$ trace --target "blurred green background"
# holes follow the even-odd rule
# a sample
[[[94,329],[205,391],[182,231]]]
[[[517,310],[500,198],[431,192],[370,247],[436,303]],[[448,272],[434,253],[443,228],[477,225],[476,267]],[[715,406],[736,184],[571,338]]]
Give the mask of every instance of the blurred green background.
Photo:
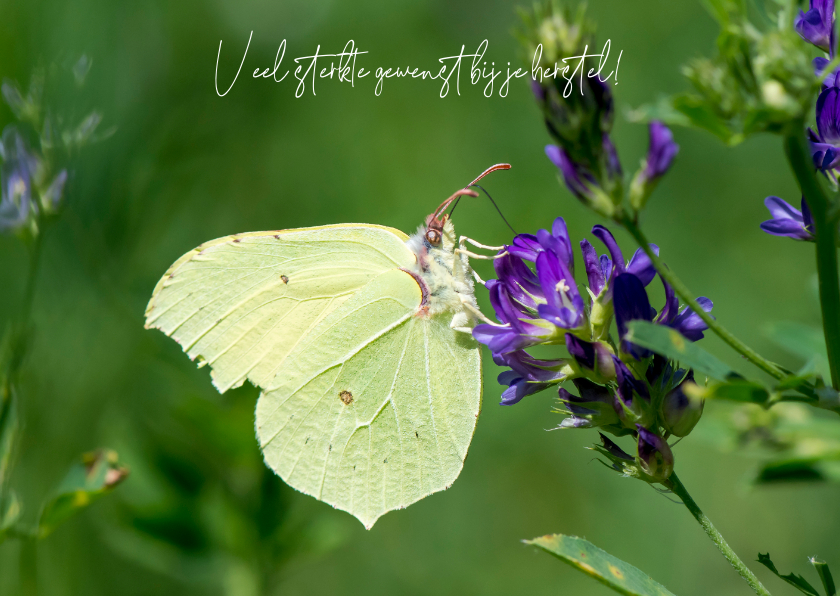
[[[434,66],[438,59],[490,39],[488,58],[500,63],[521,59],[510,32],[517,23],[514,4],[495,0],[454,2],[230,1],[1,0],[0,5],[0,76],[27,83],[33,67],[89,54],[94,64],[79,104],[100,109],[117,135],[89,149],[77,163],[61,219],[49,230],[34,308],[37,336],[22,379],[25,430],[13,481],[34,519],[38,504],[83,450],[113,446],[133,472],[125,484],[38,544],[38,590],[44,595],[155,594],[609,594],[608,589],[519,541],[553,531],[579,535],[646,571],[678,595],[745,594],[748,590],[684,509],[639,482],[618,478],[582,449],[597,439],[596,432],[545,432],[560,422],[548,391],[511,408],[498,407],[497,371],[487,357],[484,405],[466,467],[454,487],[381,519],[369,533],[355,519],[288,488],[264,468],[252,430],[256,390],[249,386],[221,396],[172,340],[143,328],[143,310],[157,279],[176,258],[203,241],[236,232],[348,222],[370,222],[412,231],[437,204],[492,163],[508,161],[514,169],[488,177],[486,186],[518,231],[534,231],[563,214],[575,240],[601,222],[561,188],[542,150],[548,138],[523,79],[506,98],[482,98],[480,87],[462,83],[462,94],[439,99],[437,83],[391,79],[377,98],[370,78],[355,88],[319,80],[316,95],[295,99],[291,76],[281,84],[249,78],[255,68],[271,66],[280,40],[288,39],[286,60],[315,51],[340,51],[349,38],[368,51],[364,66]],[[714,299],[716,316],[741,338],[790,368],[801,364],[769,343],[761,327],[779,319],[818,323],[812,247],[764,235],[757,226],[767,215],[760,201],[770,193],[799,204],[777,137],[759,136],[732,150],[700,132],[677,130],[680,158],[651,201],[643,224],[666,260],[694,291]],[[780,569],[809,574],[805,557],[816,553],[838,566],[838,486],[805,484],[749,490],[746,479],[755,460],[717,448],[707,428],[730,408],[710,403],[697,431],[674,450],[681,479],[744,560],[769,550]],[[620,111],[685,88],[678,66],[713,47],[716,27],[698,2],[623,2],[592,0],[590,10],[604,39],[623,52],[615,94],[619,111],[614,137],[626,170],[633,171],[647,146],[646,130],[623,119]],[[14,236],[0,241],[0,323],[7,324],[19,312],[28,254]],[[507,241],[510,234],[485,200],[463,201],[454,219],[459,232],[493,245]],[[18,594],[19,544],[0,544],[0,594]],[[226,98],[216,96],[213,79],[219,40],[224,40],[219,83],[230,81],[250,31],[255,33],[242,74]],[[713,336],[704,346],[740,370],[749,370]],[[766,585],[786,593],[765,569],[754,569]],[[617,233],[629,256],[633,241]],[[13,120],[3,105],[0,125]]]

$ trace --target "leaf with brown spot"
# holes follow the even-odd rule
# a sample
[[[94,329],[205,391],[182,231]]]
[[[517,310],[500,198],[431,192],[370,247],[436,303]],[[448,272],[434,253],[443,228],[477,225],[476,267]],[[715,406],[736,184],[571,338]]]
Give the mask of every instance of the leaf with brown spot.
[[[582,538],[559,534],[555,534],[524,541],[562,560],[619,593],[628,596],[674,596],[670,591],[637,568],[611,555]]]

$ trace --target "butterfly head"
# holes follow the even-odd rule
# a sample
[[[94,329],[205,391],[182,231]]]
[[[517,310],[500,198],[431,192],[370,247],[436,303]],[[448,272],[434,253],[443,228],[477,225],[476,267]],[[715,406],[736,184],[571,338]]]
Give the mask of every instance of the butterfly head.
[[[445,212],[454,202],[462,196],[467,196],[478,197],[477,192],[471,189],[466,188],[457,191],[440,205],[435,211],[426,218],[425,225],[424,239],[433,247],[439,247],[444,239],[445,233],[444,229],[451,216]]]

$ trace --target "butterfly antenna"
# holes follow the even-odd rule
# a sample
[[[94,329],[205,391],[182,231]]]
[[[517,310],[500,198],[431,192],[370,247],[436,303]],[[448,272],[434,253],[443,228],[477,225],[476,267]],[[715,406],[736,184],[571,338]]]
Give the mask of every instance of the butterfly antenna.
[[[512,227],[506,220],[496,204],[490,196],[489,193],[476,183],[492,172],[500,170],[507,170],[511,169],[511,165],[506,163],[499,163],[501,164],[496,164],[488,168],[469,184],[466,188],[477,187],[483,191],[484,191],[507,225],[513,231]],[[451,217],[460,199],[460,195],[455,201],[450,211],[449,216]]]
[[[497,211],[504,222],[513,233],[514,235],[518,235],[516,231],[513,227],[508,221],[497,204],[487,191],[481,186],[474,183],[469,186],[477,188],[484,192],[484,193],[493,205]]]

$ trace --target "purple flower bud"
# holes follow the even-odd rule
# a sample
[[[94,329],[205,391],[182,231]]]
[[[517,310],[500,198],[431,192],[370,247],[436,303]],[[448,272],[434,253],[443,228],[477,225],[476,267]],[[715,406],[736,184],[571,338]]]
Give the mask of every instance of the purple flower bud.
[[[701,397],[695,397],[686,394],[685,389],[687,383],[694,384],[694,372],[690,370],[683,381],[666,395],[662,403],[661,410],[663,427],[670,433],[678,437],[688,436],[702,416],[705,400]]]
[[[638,436],[638,456],[637,460],[643,472],[655,482],[662,482],[668,479],[673,471],[674,462],[673,453],[665,440],[642,426],[637,424]]]
[[[634,458],[625,452],[614,442],[607,437],[603,433],[599,433],[602,443],[604,449],[614,457],[623,460],[632,461]]]
[[[593,177],[583,168],[573,162],[565,150],[555,145],[547,145],[544,152],[560,171],[567,187],[578,199],[587,204],[593,199],[592,188],[597,184]]]
[[[635,275],[628,273],[621,273],[615,278],[613,299],[619,338],[622,339],[622,350],[637,359],[641,359],[647,356],[650,352],[623,339],[627,332],[627,325],[630,321],[639,320],[652,321],[656,311],[651,306],[645,288],[641,280]]]
[[[594,383],[586,379],[574,379],[573,382],[578,390],[580,396],[576,396],[561,387],[559,391],[560,401],[567,407],[571,416],[563,421],[558,428],[584,428],[606,426],[617,424],[619,420],[613,405],[613,394],[608,388]]]
[[[833,53],[834,0],[811,0],[810,9],[806,12],[800,11],[794,20],[794,28],[801,37],[824,51]]]
[[[679,150],[679,146],[674,142],[672,133],[666,125],[658,121],[652,121],[649,126],[650,143],[643,174],[647,181],[649,182],[659,179],[667,172]]]
[[[668,171],[680,147],[674,142],[672,133],[668,127],[659,121],[652,121],[649,126],[649,133],[650,139],[648,152],[643,166],[636,174],[631,184],[630,195],[630,203],[635,210],[641,210],[661,177]]]
[[[583,340],[567,332],[565,336],[567,349],[580,367],[592,375],[598,382],[606,382],[615,379],[616,375],[612,352],[607,345],[599,341],[592,343]]]
[[[797,240],[814,241],[814,229],[810,211],[803,195],[801,202],[802,211],[797,210],[785,201],[775,196],[770,196],[765,199],[764,203],[770,212],[773,219],[763,222],[760,226],[762,230],[771,235],[784,236]]]

